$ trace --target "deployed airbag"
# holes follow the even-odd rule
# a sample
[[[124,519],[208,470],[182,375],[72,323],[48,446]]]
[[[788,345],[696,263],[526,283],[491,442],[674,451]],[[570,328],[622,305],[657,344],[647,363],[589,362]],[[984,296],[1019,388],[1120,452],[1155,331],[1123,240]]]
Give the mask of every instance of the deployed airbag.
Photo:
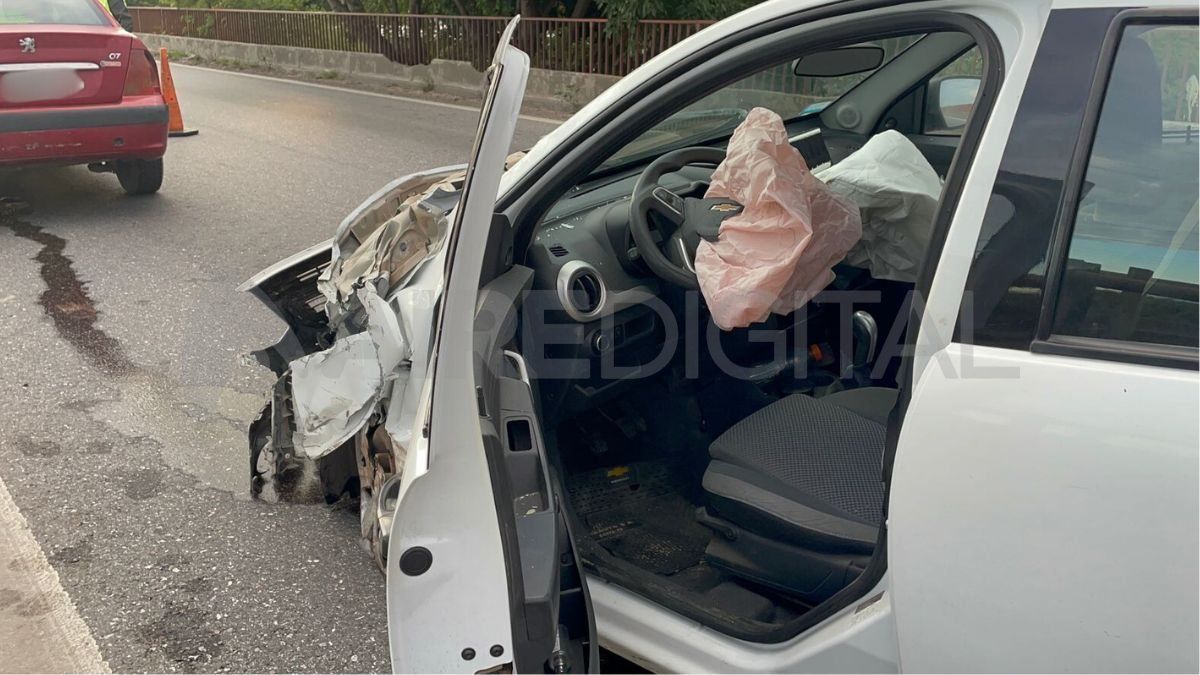
[[[766,320],[770,313],[788,314],[805,304],[835,278],[831,267],[843,258],[863,233],[858,208],[844,197],[830,190],[812,174],[799,152],[791,145],[781,116],[764,108],[753,108],[731,136],[725,160],[715,170],[706,197],[732,199],[745,206],[742,212],[722,221],[717,242],[700,241],[694,262],[699,284],[715,323],[724,330]]]
[[[874,278],[914,283],[930,241],[932,225],[941,191],[941,180],[919,149],[899,131],[889,130],[871,137],[860,149],[820,174],[820,178],[832,190],[854,203],[860,210],[862,221],[862,237],[845,258],[848,264],[868,269]]]

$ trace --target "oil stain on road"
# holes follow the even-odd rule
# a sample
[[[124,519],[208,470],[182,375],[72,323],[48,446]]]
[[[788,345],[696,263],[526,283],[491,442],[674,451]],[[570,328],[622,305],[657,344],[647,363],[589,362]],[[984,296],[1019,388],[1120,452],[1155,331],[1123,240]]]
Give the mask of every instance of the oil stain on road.
[[[67,241],[21,219],[32,211],[25,202],[0,197],[0,226],[9,229],[17,236],[39,244],[43,247],[34,257],[47,288],[38,299],[40,305],[61,336],[99,369],[109,375],[125,375],[136,371],[137,367],[126,355],[120,343],[102,330],[95,327],[99,314],[85,284],[78,276],[71,259],[65,255]]]

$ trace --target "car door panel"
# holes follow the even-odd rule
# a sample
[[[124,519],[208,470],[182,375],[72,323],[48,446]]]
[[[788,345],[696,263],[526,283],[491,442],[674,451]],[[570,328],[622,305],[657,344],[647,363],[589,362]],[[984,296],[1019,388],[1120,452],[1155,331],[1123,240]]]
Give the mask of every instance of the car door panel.
[[[514,620],[514,663],[518,672],[540,671],[549,668],[568,668],[573,672],[587,672],[598,664],[590,605],[558,498],[559,488],[551,473],[527,367],[520,353],[512,349],[522,299],[532,286],[533,270],[515,265],[481,289],[476,312],[475,373],[481,427],[491,470],[502,535],[510,540],[506,546]]]
[[[510,24],[497,50],[475,144],[452,227],[446,239],[445,273],[429,372],[417,413],[421,433],[410,440],[389,541],[387,585],[389,634],[394,672],[458,672],[510,667],[513,642],[509,587],[504,548],[476,406],[471,364],[475,297],[478,291],[480,264],[503,164],[514,131],[528,71],[528,57],[507,44],[514,26]]]
[[[529,382],[518,354],[504,352],[515,333],[518,308],[532,277],[529,269],[489,263],[498,229],[510,226],[494,216],[495,200],[518,117],[529,68],[529,57],[509,44],[516,19],[505,30],[489,73],[491,80],[472,157],[445,246],[445,272],[428,377],[416,415],[422,430],[405,449],[407,456],[389,540],[388,613],[394,672],[484,672],[541,671],[556,664],[579,672],[596,666],[581,650],[596,649],[589,608],[548,471]]]
[[[1200,383],[1192,372],[1034,354],[1013,350],[953,344],[932,360],[910,403],[896,454],[889,514],[889,556],[902,665],[911,672],[1018,672],[1056,670],[1091,672],[1195,671],[1197,633],[1198,470],[1196,412],[1200,407]],[[968,372],[943,368],[945,363],[969,364]]]
[[[1031,65],[1028,75],[1014,68],[1006,84],[1024,91],[1011,117],[994,113],[964,194],[942,251],[919,326],[912,388],[895,452],[888,506],[888,556],[901,665],[912,672],[1193,671],[1197,669],[1199,516],[1198,501],[1200,378],[1194,370],[1039,352],[1031,343],[1040,330],[1039,314],[1054,295],[1045,270],[1063,256],[1045,253],[1063,220],[1064,187],[1080,184],[1071,169],[1072,153],[1092,147],[1083,122],[1100,63],[1117,9],[1075,8],[1050,12],[1040,38],[1015,59]]]

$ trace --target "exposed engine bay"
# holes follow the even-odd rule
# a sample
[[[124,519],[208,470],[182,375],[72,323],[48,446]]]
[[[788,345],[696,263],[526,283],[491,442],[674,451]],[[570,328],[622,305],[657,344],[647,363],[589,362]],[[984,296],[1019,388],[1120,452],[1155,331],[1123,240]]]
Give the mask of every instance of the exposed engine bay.
[[[334,238],[279,263],[243,284],[289,325],[279,343],[255,353],[256,358],[279,376],[268,405],[250,428],[250,465],[253,495],[264,498],[293,497],[303,484],[330,503],[348,494],[359,501],[363,541],[382,570],[386,564],[387,538],[398,485],[397,477],[405,459],[403,440],[411,437],[411,425],[384,425],[392,410],[399,421],[401,408],[415,406],[415,393],[405,387],[415,366],[419,373],[427,353],[429,326],[403,325],[404,307],[435,303],[437,281],[416,279],[421,265],[440,252],[447,228],[447,213],[456,204],[466,168],[458,165],[399,179],[379,192],[343,221]]]

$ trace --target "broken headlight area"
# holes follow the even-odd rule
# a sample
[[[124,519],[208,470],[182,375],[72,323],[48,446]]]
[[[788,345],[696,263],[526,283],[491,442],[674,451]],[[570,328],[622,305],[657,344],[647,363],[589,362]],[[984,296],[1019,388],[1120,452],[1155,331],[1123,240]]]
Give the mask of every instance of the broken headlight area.
[[[405,454],[404,445],[411,433],[411,420],[393,419],[414,408],[419,386],[409,387],[414,369],[423,374],[440,272],[427,263],[441,252],[449,225],[447,214],[457,203],[464,173],[461,167],[450,167],[398,179],[368,200],[343,221],[333,239],[280,262],[242,285],[288,324],[282,340],[253,355],[279,376],[264,411],[249,427],[251,489],[255,498],[307,502],[358,500],[364,543],[382,567]]]

